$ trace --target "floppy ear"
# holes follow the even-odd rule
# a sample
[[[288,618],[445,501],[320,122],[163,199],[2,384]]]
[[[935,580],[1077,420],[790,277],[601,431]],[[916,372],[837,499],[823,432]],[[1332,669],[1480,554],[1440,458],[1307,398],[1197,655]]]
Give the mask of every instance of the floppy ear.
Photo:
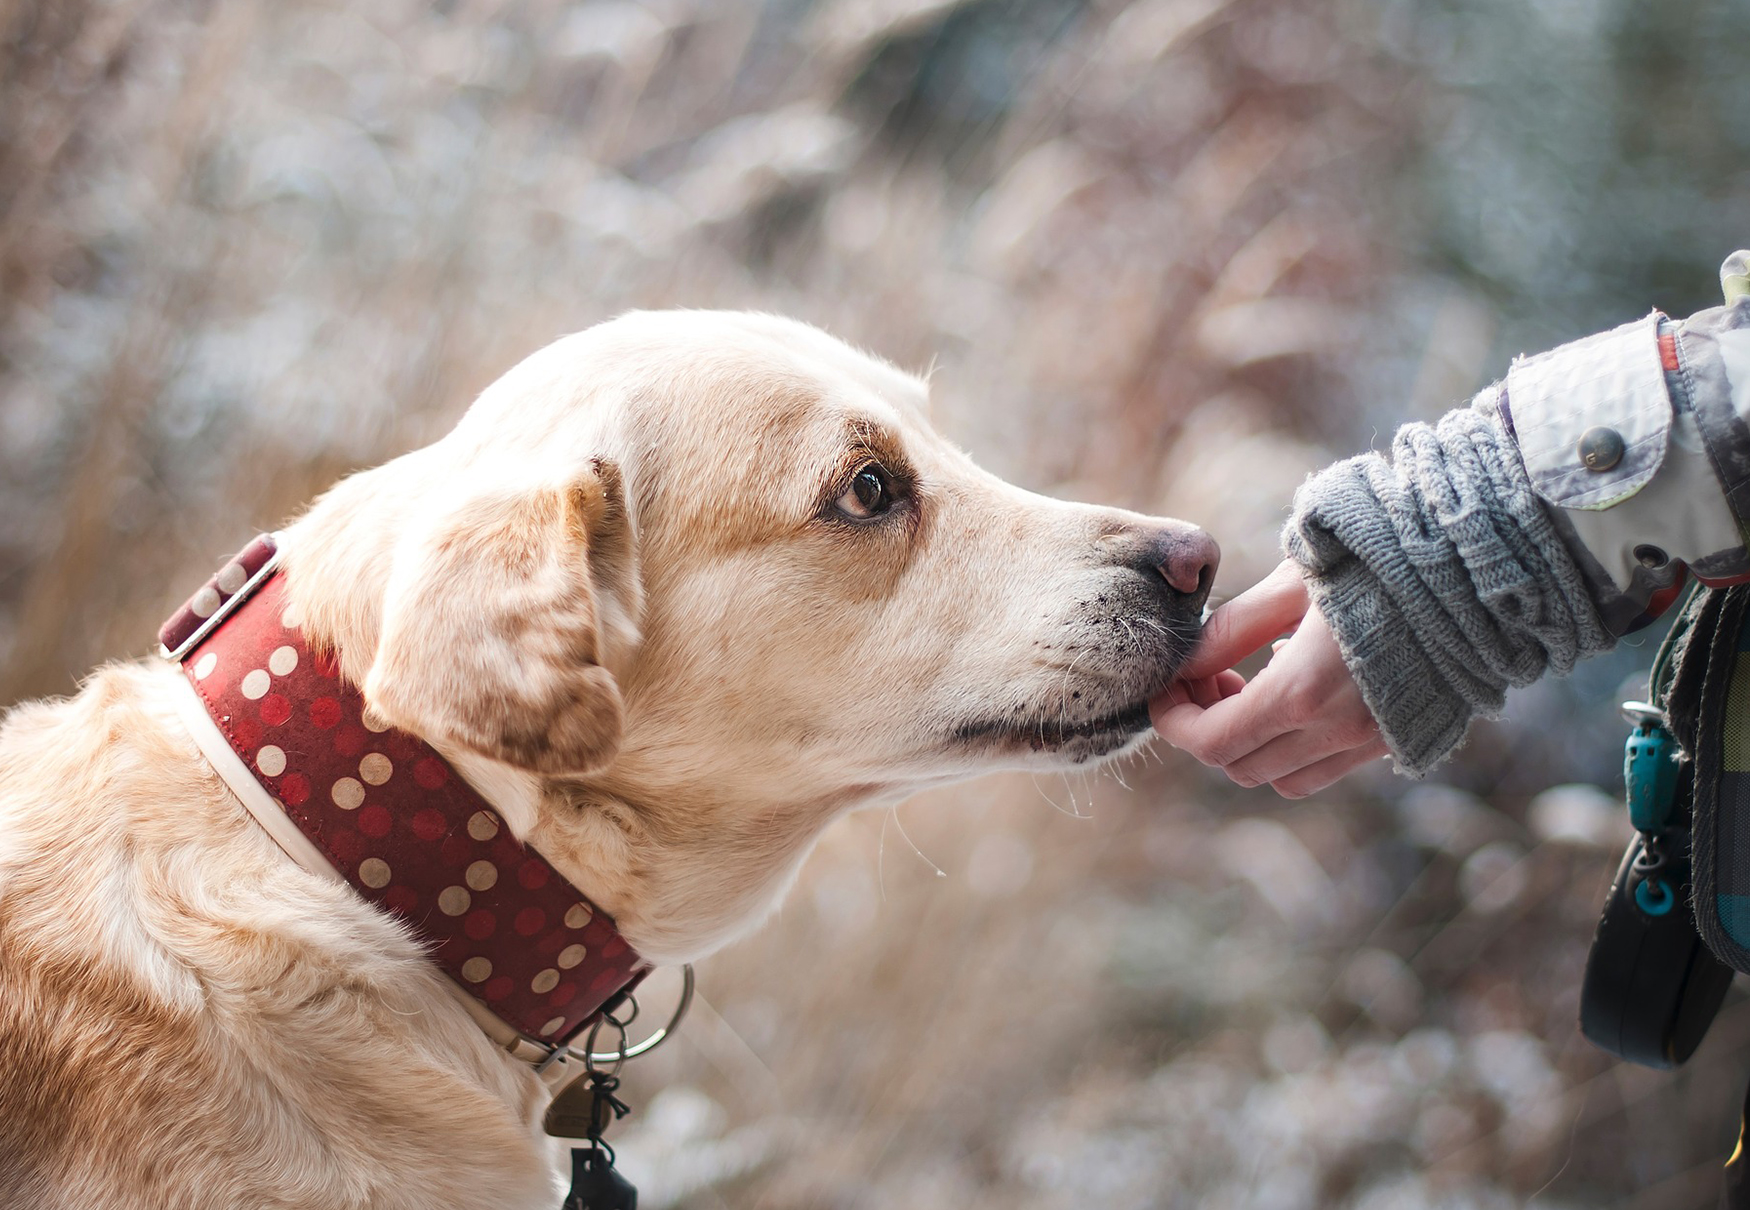
[[[428,530],[399,547],[386,590],[378,648],[362,689],[369,711],[399,728],[543,774],[581,773],[611,761],[622,737],[623,707],[617,683],[600,662],[599,608],[591,573],[591,542],[613,549],[630,542],[622,501],[611,499],[603,475],[593,472],[565,487],[478,493],[446,512]]]

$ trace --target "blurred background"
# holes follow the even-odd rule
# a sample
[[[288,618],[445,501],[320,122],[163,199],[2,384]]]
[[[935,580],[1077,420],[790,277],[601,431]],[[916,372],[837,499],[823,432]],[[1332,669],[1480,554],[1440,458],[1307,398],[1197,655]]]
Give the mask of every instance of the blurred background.
[[[1217,595],[1232,595],[1271,566],[1287,501],[1306,472],[1457,404],[1528,353],[1659,308],[1679,316],[1717,301],[1717,262],[1750,238],[1750,5],[1724,0],[943,0],[353,0],[0,0],[0,703],[68,690],[94,661],[147,652],[156,623],[223,557],[341,475],[435,438],[496,375],[547,340],[632,307],[735,307],[794,314],[934,378],[937,422],[996,472],[1043,491],[1175,514],[1209,524],[1227,552]],[[1735,991],[1697,1059],[1675,1075],[1618,1066],[1577,1035],[1577,985],[1595,915],[1625,836],[1616,697],[1650,661],[1650,639],[1524,695],[1427,783],[1366,776],[1297,806],[1233,788],[1164,748],[1115,774],[1075,781],[989,778],[833,830],[776,920],[701,966],[704,1003],[677,1043],[636,1066],[621,1152],[649,1207],[876,1208],[1712,1207],[1750,1063],[1750,1001]]]

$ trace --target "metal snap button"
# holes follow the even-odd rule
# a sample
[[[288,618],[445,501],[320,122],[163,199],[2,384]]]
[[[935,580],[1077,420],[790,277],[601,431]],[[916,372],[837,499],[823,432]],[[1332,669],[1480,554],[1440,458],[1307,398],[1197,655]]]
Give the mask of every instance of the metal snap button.
[[[1665,551],[1648,543],[1635,546],[1633,553],[1637,561],[1643,566],[1649,569],[1657,569],[1665,566],[1669,561],[1669,557]]]
[[[1595,472],[1606,472],[1619,464],[1625,452],[1625,444],[1621,435],[1610,427],[1596,426],[1585,431],[1578,442],[1578,453],[1583,464],[1589,470]]]

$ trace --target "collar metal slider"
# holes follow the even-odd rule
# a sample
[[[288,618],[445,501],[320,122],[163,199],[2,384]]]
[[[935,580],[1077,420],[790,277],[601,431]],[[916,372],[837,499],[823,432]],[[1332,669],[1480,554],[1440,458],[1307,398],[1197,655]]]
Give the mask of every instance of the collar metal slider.
[[[159,655],[170,662],[179,663],[278,570],[282,554],[275,534],[263,534],[217,573],[168,621],[160,632]],[[190,624],[197,623],[192,630],[182,633]],[[259,561],[252,572],[248,568]]]

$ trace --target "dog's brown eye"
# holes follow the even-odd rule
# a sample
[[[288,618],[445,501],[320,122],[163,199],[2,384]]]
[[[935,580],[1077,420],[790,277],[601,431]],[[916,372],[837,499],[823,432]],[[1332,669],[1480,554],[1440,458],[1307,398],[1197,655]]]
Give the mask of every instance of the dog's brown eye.
[[[878,516],[890,510],[895,502],[892,482],[886,471],[879,464],[871,463],[861,468],[854,477],[849,488],[836,502],[841,510],[852,517],[867,518]]]

